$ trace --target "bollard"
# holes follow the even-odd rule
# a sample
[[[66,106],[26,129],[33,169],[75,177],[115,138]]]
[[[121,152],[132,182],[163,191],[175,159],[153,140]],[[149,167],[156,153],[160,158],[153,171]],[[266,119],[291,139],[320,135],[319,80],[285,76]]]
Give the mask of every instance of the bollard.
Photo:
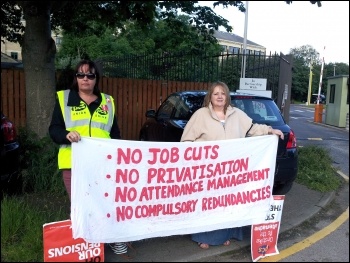
[[[322,123],[323,109],[323,104],[316,104],[315,106],[314,121],[314,122],[321,123]]]

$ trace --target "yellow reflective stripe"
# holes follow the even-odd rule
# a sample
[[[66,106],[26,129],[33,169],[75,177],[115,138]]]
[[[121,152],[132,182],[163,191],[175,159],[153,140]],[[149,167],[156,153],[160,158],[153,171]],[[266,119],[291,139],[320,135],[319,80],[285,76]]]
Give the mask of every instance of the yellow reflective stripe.
[[[109,131],[111,130],[111,126],[107,124],[104,124],[95,122],[91,122],[91,125],[89,125],[93,128],[99,128],[105,130],[109,130]]]

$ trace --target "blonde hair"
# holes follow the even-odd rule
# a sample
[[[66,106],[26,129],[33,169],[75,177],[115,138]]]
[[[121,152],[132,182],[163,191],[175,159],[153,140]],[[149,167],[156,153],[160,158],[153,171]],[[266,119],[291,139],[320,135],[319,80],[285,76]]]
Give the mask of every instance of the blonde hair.
[[[226,83],[219,81],[215,81],[217,82],[212,83],[208,90],[208,91],[204,99],[202,107],[209,107],[209,105],[211,101],[211,97],[213,93],[215,88],[218,86],[220,86],[224,92],[226,97],[226,99],[224,109],[225,114],[227,109],[227,107],[232,104],[231,103],[230,92],[228,87]]]

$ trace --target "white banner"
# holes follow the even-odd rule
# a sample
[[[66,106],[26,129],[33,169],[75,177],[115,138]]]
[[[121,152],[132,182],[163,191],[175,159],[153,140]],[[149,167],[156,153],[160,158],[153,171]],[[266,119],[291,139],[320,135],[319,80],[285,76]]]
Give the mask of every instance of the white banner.
[[[278,140],[277,136],[266,135],[248,138],[218,141],[196,142],[153,142],[89,138],[85,137],[78,143],[72,143],[72,187],[71,218],[74,238],[82,238],[91,243],[109,243],[123,241],[134,241],[147,238],[193,233],[262,223],[273,199],[272,193]]]

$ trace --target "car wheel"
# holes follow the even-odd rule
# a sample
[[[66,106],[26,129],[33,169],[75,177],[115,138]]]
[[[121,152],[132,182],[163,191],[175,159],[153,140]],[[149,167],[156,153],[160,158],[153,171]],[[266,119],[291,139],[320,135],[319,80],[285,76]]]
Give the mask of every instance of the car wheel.
[[[273,195],[284,195],[288,193],[291,189],[293,184],[293,181],[288,181],[288,182],[274,186],[273,191]]]

